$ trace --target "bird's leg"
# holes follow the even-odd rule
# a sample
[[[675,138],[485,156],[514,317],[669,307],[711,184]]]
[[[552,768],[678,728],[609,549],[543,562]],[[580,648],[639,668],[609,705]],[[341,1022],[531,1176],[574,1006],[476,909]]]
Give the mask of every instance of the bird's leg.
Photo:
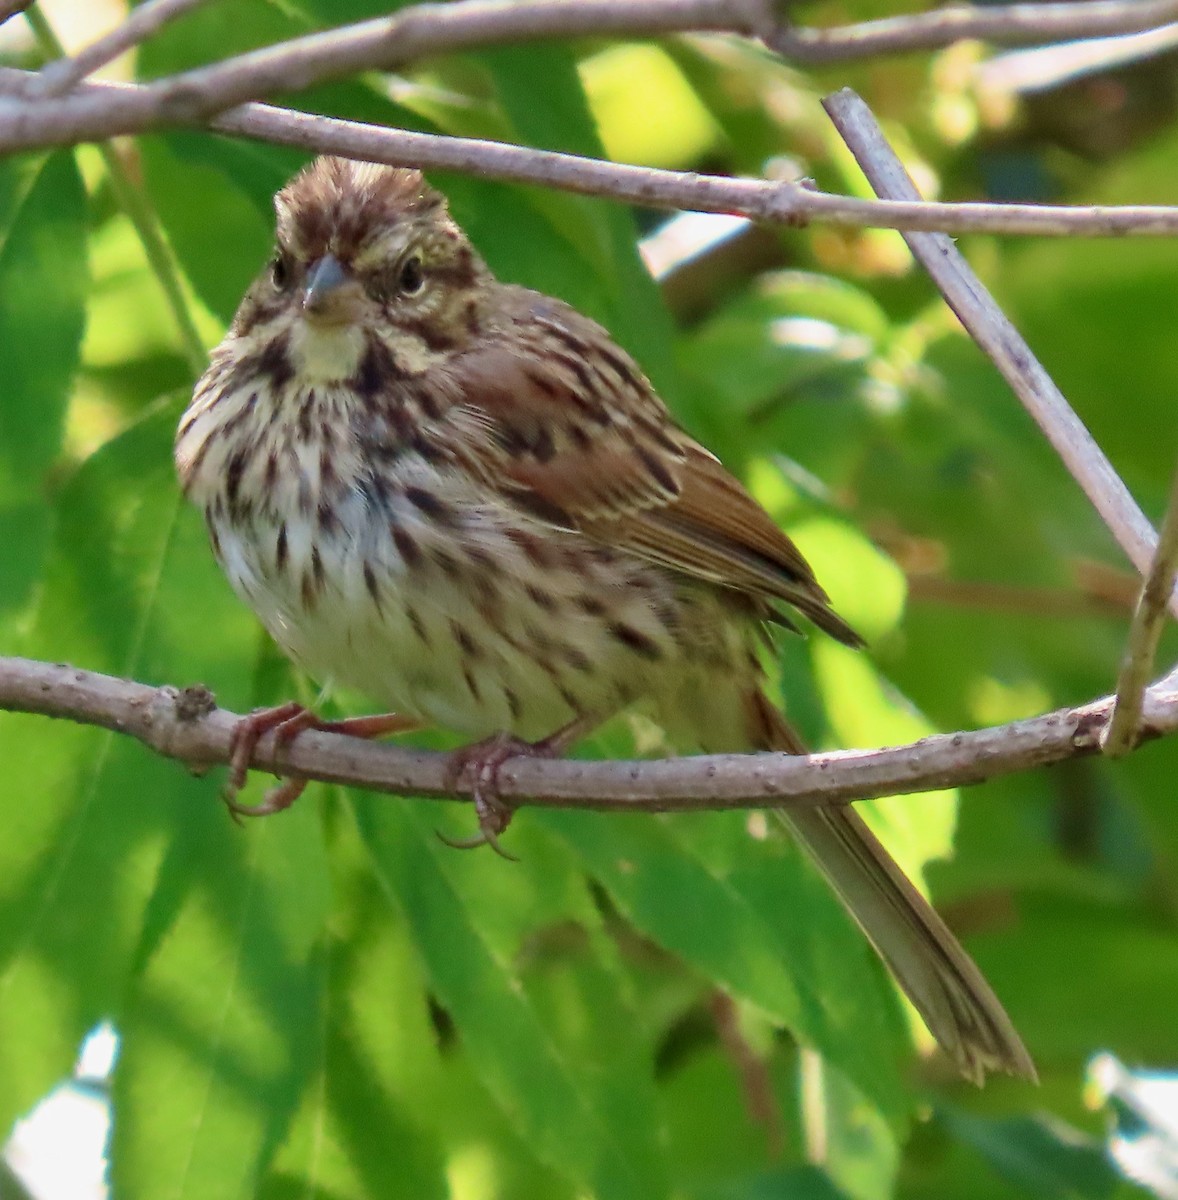
[[[272,815],[290,807],[305,789],[307,781],[302,779],[284,779],[275,787],[268,790],[262,801],[255,805],[243,805],[237,802],[236,796],[245,783],[250,763],[259,740],[268,733],[274,733],[276,750],[289,745],[299,734],[308,729],[340,733],[367,739],[418,729],[422,723],[414,718],[388,713],[329,721],[321,719],[311,710],[295,701],[258,710],[239,720],[232,734],[229,778],[221,795],[234,818]]]
[[[453,840],[439,833],[439,838],[447,845],[457,849],[472,849],[487,844],[503,858],[516,862],[515,857],[503,849],[498,839],[510,822],[514,810],[499,795],[498,773],[504,763],[515,757],[558,758],[600,722],[600,717],[583,714],[539,741],[529,742],[508,733],[501,732],[453,752],[447,768],[447,784],[452,789],[456,788],[461,777],[469,769],[471,776],[471,789],[480,832],[469,839]]]

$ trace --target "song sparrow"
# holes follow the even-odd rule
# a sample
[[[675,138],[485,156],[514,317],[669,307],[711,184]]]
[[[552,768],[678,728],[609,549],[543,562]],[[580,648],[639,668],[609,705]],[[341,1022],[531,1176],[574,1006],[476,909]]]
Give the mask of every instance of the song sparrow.
[[[419,172],[323,157],[277,194],[277,253],[248,292],[179,426],[175,456],[184,491],[204,512],[214,553],[233,585],[287,654],[315,677],[339,680],[391,706],[404,718],[439,725],[481,741],[461,757],[483,783],[482,821],[490,837],[504,824],[492,792],[495,766],[536,738],[551,753],[634,701],[645,701],[674,738],[703,750],[802,750],[794,732],[764,696],[758,650],[767,622],[791,627],[791,608],[843,643],[858,645],[793,544],[718,460],[677,427],[638,366],[601,327],[558,300],[495,279]],[[782,812],[784,822],[818,863],[948,1053],[967,1077],[980,1081],[988,1068],[1034,1078],[1034,1067],[1013,1026],[978,969],[853,808]]]

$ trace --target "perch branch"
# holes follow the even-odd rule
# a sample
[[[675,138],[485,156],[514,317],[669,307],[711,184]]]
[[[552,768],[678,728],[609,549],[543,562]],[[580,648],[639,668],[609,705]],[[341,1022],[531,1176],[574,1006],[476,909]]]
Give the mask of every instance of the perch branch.
[[[861,799],[961,786],[1097,753],[1115,700],[1110,695],[1085,705],[978,731],[935,735],[910,744],[882,749],[831,752],[798,757],[777,753],[703,756],[642,762],[514,759],[506,762],[499,775],[502,797],[515,803],[609,811],[677,811],[835,804]],[[0,710],[34,713],[102,727],[132,736],[157,752],[196,767],[227,763],[238,715],[217,707],[207,689],[156,687],[70,667],[17,658],[0,658]],[[470,779],[463,777],[453,789],[446,782],[447,754],[376,744],[338,734],[309,731],[278,752],[271,734],[260,740],[251,763],[255,768],[296,777],[362,787],[372,791],[447,799],[469,799]],[[1141,732],[1146,739],[1178,730],[1178,678],[1169,676],[1145,691]]]
[[[941,233],[905,233],[909,248],[928,273],[967,331],[992,361],[1039,426],[1142,577],[1149,572],[1158,537],[1111,464],[1037,359],[949,238]],[[890,146],[866,104],[853,91],[846,89],[824,99],[824,106],[878,194],[912,200],[919,198],[917,188]],[[1172,609],[1178,614],[1178,599],[1170,598]]]
[[[1166,615],[1166,602],[1173,592],[1178,572],[1178,470],[1171,485],[1170,497],[1158,538],[1157,548],[1138,602],[1127,641],[1126,653],[1118,681],[1115,704],[1103,747],[1106,754],[1116,757],[1125,754],[1135,745],[1140,725],[1144,693],[1154,661]]]

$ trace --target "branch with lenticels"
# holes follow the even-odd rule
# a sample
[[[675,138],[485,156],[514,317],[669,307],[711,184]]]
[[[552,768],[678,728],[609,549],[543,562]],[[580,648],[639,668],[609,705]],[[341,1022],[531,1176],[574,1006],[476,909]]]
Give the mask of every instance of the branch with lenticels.
[[[847,228],[875,227],[908,230],[1038,236],[1178,236],[1178,207],[1149,205],[1089,206],[876,200],[825,193],[800,182],[704,175],[628,165],[493,141],[420,133],[318,115],[257,103],[246,103],[212,118],[206,126],[213,131],[302,149],[315,154],[332,154],[395,166],[458,171],[506,181],[532,184],[655,208],[730,213],[768,224],[803,225],[815,221]],[[81,94],[123,94],[141,91],[144,85],[86,84]],[[29,73],[0,69],[0,85]],[[4,149],[4,117],[0,106],[0,150]]]
[[[497,776],[502,799],[514,805],[652,812],[811,806],[966,785],[1098,753],[1115,699],[1109,695],[1085,705],[986,729],[932,736],[904,746],[792,756],[785,754],[731,754],[646,761],[508,760]],[[39,714],[103,727],[135,738],[157,752],[198,768],[228,763],[238,715],[218,707],[206,688],[156,687],[63,665],[18,658],[0,658],[0,710]],[[388,793],[450,799],[470,799],[470,780],[462,777],[454,789],[447,783],[448,754],[376,744],[341,734],[307,731],[278,751],[271,733],[259,740],[251,764],[258,769]],[[1178,672],[1147,688],[1143,699],[1141,732],[1144,740],[1178,731]]]
[[[801,182],[719,178],[626,166],[491,142],[416,134],[261,105],[253,101],[368,69],[391,69],[429,57],[494,45],[590,35],[637,37],[689,32],[738,34],[759,39],[779,52],[804,58],[848,57],[948,44],[965,36],[1015,43],[1149,30],[1178,17],[1178,0],[1087,0],[1083,3],[1020,4],[983,9],[955,8],[828,30],[803,30],[784,24],[771,0],[463,0],[454,4],[409,6],[387,17],[307,35],[146,83],[117,86],[84,83],[89,70],[196,5],[199,0],[153,0],[135,11],[125,25],[75,57],[48,63],[39,73],[0,68],[0,152],[65,145],[163,129],[197,126],[302,148],[400,165],[454,169],[660,207],[730,212],[765,222],[799,224],[817,220],[843,226],[1058,236],[1173,235],[1178,232],[1178,208],[1155,206],[1096,207],[912,203],[861,199],[822,193]]]

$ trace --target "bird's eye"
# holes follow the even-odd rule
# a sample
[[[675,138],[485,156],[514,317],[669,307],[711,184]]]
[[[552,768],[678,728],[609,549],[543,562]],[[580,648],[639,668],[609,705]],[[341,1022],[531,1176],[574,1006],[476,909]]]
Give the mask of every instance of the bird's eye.
[[[273,259],[270,266],[271,279],[276,288],[285,289],[291,279],[291,270],[289,260],[285,254],[277,253]]]
[[[416,254],[408,258],[401,267],[398,279],[398,289],[404,295],[415,295],[421,291],[425,281],[421,259]]]

